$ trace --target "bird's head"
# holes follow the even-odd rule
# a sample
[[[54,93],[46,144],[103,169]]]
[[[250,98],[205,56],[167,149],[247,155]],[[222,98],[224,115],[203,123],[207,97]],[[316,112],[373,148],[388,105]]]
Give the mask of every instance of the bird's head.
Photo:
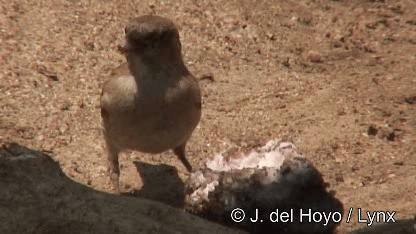
[[[171,20],[159,16],[145,15],[130,20],[125,28],[125,33],[126,43],[123,49],[127,56],[127,59],[137,57],[137,56],[144,60],[153,60],[157,61],[181,59],[181,45],[179,37],[179,33],[175,25]]]

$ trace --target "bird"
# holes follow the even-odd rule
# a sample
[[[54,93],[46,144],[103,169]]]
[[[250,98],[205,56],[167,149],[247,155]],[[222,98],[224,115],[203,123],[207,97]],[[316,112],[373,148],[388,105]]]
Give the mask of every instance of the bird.
[[[100,101],[102,128],[107,150],[108,168],[111,181],[117,193],[119,193],[119,178],[120,174],[119,161],[119,154],[126,150],[130,150],[153,154],[157,154],[172,149],[174,153],[186,168],[188,172],[192,172],[192,167],[186,157],[185,152],[186,145],[199,122],[201,117],[201,92],[197,81],[186,66],[183,60],[179,31],[174,23],[165,17],[153,15],[143,15],[130,20],[125,27],[125,45],[120,47],[126,58],[127,62],[114,69],[103,86]]]

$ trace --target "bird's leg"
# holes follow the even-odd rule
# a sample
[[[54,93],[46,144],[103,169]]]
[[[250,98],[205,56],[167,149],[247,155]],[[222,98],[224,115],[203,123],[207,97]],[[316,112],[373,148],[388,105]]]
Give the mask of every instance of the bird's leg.
[[[111,182],[116,193],[120,193],[119,188],[119,177],[120,173],[118,157],[119,157],[120,150],[116,147],[110,142],[106,138],[106,143],[108,154],[108,166],[110,178]]]
[[[186,143],[185,143],[173,149],[175,154],[186,168],[189,171],[187,172],[192,172],[192,167],[190,163],[188,161],[185,156],[185,149]]]

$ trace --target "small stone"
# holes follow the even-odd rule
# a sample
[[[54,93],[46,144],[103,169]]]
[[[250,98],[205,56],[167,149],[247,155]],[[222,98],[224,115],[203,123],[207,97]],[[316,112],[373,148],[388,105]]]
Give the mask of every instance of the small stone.
[[[396,137],[395,131],[394,131],[390,133],[386,136],[386,139],[389,141],[394,141]]]
[[[275,35],[272,33],[267,33],[266,35],[269,40],[274,40],[272,41],[276,40]]]
[[[202,81],[203,80],[207,80],[211,82],[214,82],[215,80],[213,74],[205,74],[203,75],[198,79]]]
[[[59,131],[63,134],[69,129],[68,125],[66,123],[62,123],[64,124],[59,125]]]
[[[416,104],[416,96],[408,96],[410,97],[405,97],[404,101],[408,104]]]
[[[43,141],[45,139],[44,135],[39,135],[35,138],[39,141]]]
[[[367,134],[370,135],[374,136],[377,135],[378,131],[377,127],[376,129],[372,124],[367,130]]]
[[[395,162],[392,164],[399,166],[403,166],[404,164],[404,162],[402,161],[397,161],[399,162]]]
[[[86,49],[92,51],[95,49],[95,46],[93,42],[87,42],[85,45]]]
[[[344,182],[344,180],[342,174],[338,173],[335,175],[335,178],[336,182]]]
[[[306,56],[309,61],[315,63],[320,63],[322,62],[322,58],[318,53],[314,52],[308,52],[307,56]]]

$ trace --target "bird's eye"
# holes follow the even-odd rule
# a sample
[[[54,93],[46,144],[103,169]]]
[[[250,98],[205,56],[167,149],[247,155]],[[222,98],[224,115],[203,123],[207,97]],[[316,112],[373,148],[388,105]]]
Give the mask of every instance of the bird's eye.
[[[125,34],[127,34],[127,28],[126,26],[124,30]]]

